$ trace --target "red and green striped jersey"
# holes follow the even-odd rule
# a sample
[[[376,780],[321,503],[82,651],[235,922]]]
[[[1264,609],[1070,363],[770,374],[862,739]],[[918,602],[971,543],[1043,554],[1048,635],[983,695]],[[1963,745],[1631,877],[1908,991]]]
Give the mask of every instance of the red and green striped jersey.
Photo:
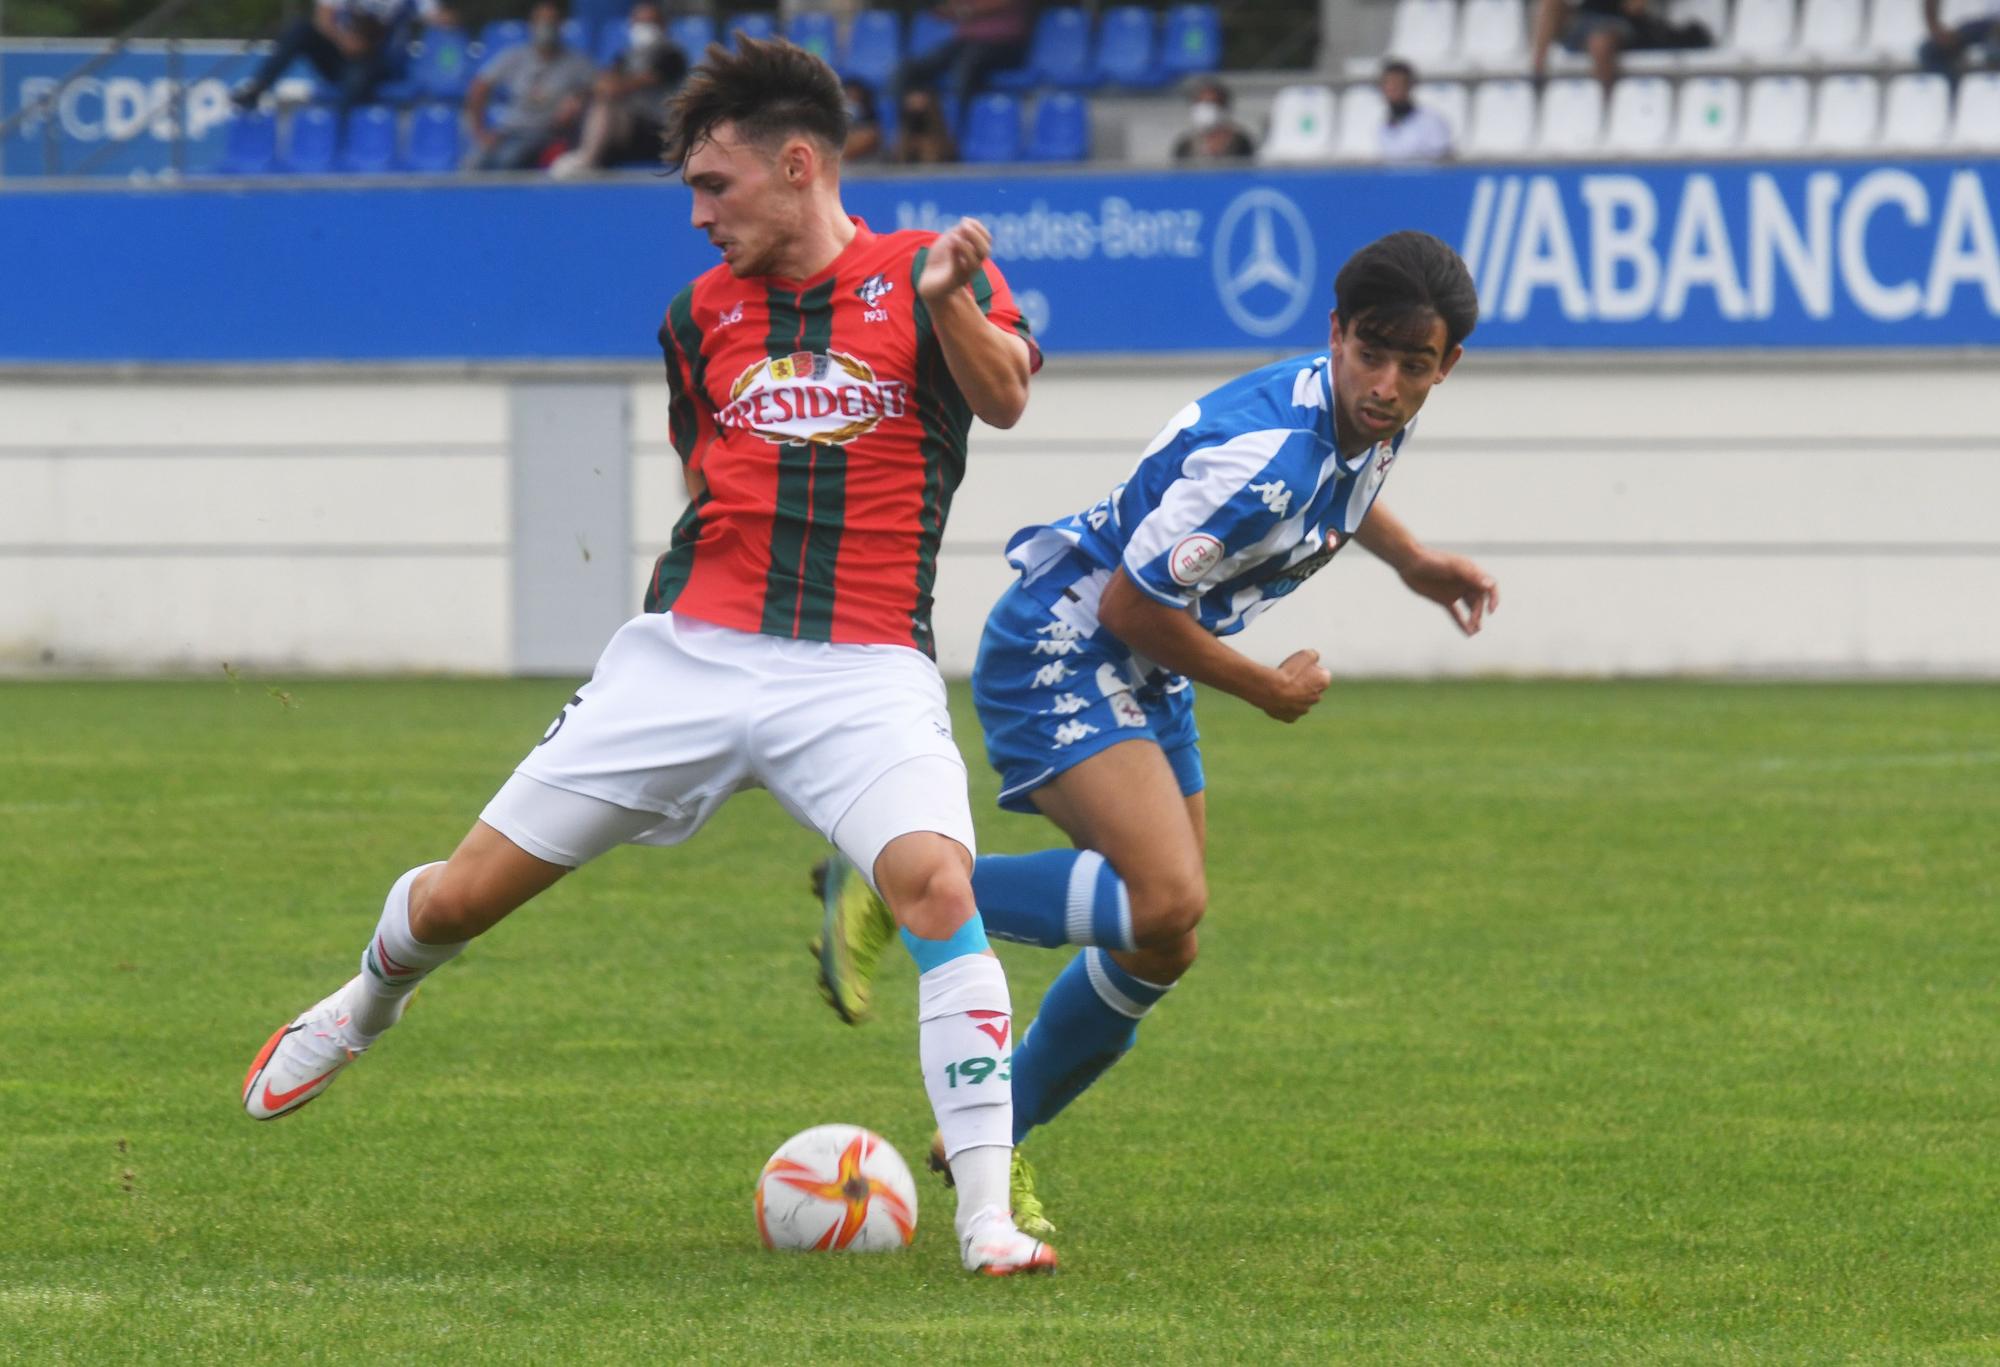
[[[828,268],[810,279],[736,278],[722,265],[706,272],[673,300],[660,334],[670,393],[670,434],[697,491],[654,570],[644,606],[742,630],[809,640],[908,645],[934,654],[930,616],[938,548],[951,498],[963,475],[971,410],[949,371],[916,284],[936,234],[925,230],[875,234],[856,219],[856,236]],[[1041,357],[997,267],[989,261],[970,288],[990,321],[1027,339],[1036,368]]]

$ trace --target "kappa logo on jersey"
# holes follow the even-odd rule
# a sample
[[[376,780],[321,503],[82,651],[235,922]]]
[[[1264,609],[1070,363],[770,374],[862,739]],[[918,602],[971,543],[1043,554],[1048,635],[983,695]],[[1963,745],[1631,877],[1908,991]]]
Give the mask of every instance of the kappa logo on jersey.
[[[743,301],[738,301],[729,310],[718,310],[717,328],[725,327],[741,322],[743,317]]]
[[[1169,570],[1175,581],[1184,586],[1191,586],[1201,581],[1204,576],[1218,564],[1222,557],[1223,544],[1211,534],[1197,532],[1183,538],[1174,546],[1169,559]]]
[[[1059,724],[1053,732],[1053,748],[1064,748],[1088,737],[1099,733],[1099,728],[1077,717]]]
[[[1287,515],[1291,500],[1291,493],[1282,480],[1274,480],[1261,484],[1253,484],[1247,485],[1250,491],[1259,495],[1265,506],[1281,519]]]
[[[1059,685],[1075,675],[1076,671],[1059,659],[1038,669],[1033,679],[1032,687],[1047,687]]]
[[[879,301],[894,289],[894,284],[879,272],[862,283],[855,292],[866,306],[864,320],[870,322],[887,322],[889,316],[886,309],[879,307]]]
[[[1090,705],[1086,699],[1076,693],[1066,692],[1056,697],[1047,711],[1057,716],[1069,716],[1086,709]]]
[[[730,402],[715,417],[719,426],[750,431],[775,444],[802,442],[837,444],[851,442],[873,430],[885,418],[900,418],[909,410],[908,385],[898,380],[878,380],[870,365],[846,352],[800,352],[778,357],[762,358],[747,367],[732,385]]]

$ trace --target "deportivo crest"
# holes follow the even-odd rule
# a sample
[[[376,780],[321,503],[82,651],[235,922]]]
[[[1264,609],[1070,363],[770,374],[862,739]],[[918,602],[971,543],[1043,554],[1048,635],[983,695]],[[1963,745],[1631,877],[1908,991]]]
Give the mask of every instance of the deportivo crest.
[[[775,444],[799,443],[842,444],[864,436],[886,418],[902,417],[908,409],[908,386],[899,380],[878,380],[869,364],[845,352],[798,352],[760,359],[745,369],[732,385],[729,403],[716,415],[718,425],[752,432]]]
[[[894,284],[883,274],[879,273],[870,277],[857,288],[855,293],[870,309],[874,308],[882,297],[894,289]]]

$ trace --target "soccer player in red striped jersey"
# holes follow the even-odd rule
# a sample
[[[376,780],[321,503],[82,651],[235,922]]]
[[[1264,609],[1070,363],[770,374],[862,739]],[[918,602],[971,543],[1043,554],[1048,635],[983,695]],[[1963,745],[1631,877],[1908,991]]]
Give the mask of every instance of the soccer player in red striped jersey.
[[[847,123],[839,80],[824,63],[787,43],[743,40],[734,54],[713,46],[671,104],[668,156],[692,192],[692,220],[722,259],[673,300],[660,333],[670,392],[670,437],[683,460],[691,501],[657,567],[640,614],[615,633],[594,670],[448,860],[411,869],[394,884],[354,979],[277,1031],[250,1065],[242,1097],[251,1116],[275,1119],[313,1100],[400,1015],[416,983],[563,875],[619,843],[677,844],[694,834],[734,791],[761,785],[871,877],[919,969],[920,1063],[960,1195],[956,1224],[964,1266],[993,1276],[1052,1269],[1055,1252],[1017,1229],[1010,1213],[1012,1015],[1005,976],[988,946],[969,883],[975,845],[965,777],[931,650],[931,590],[944,518],[963,469],[971,417],[1006,428],[1020,419],[1039,355],[990,256],[990,235],[971,219],[942,232],[875,233],[841,208],[839,170]]]

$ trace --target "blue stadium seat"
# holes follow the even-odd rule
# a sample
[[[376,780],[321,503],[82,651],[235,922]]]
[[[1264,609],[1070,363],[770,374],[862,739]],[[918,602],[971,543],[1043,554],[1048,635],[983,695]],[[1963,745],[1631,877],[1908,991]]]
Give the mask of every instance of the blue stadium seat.
[[[412,117],[407,148],[403,163],[408,170],[424,173],[442,174],[457,171],[461,161],[460,118],[458,109],[444,104],[432,104],[419,108]]]
[[[285,171],[294,174],[320,174],[332,171],[338,143],[339,122],[335,114],[323,107],[308,106],[296,112],[291,119],[288,142],[282,164]]]
[[[495,20],[486,24],[481,31],[479,43],[482,50],[480,54],[481,61],[489,61],[503,51],[526,44],[529,37],[526,23],[518,20]]]
[[[340,171],[353,174],[385,174],[394,169],[397,159],[398,126],[395,111],[383,105],[368,105],[349,111],[343,142],[335,164]]]
[[[1166,78],[1158,63],[1154,16],[1151,10],[1137,5],[1120,5],[1104,12],[1099,35],[1098,71],[1106,81],[1128,87],[1147,88],[1161,85]]]
[[[564,45],[587,56],[593,52],[592,35],[589,27],[581,18],[571,17],[563,21],[561,28],[561,38]]]
[[[731,50],[735,51],[739,38],[744,37],[760,40],[767,40],[776,36],[777,30],[774,16],[770,13],[754,11],[734,15],[726,22],[725,30]]]
[[[273,116],[259,112],[237,113],[227,125],[224,151],[216,167],[218,173],[226,175],[252,175],[267,174],[274,171],[277,157],[277,122]]]
[[[1173,78],[1216,71],[1221,65],[1221,30],[1219,12],[1214,4],[1177,4],[1166,14],[1161,49],[1161,64],[1166,76]]]
[[[1100,79],[1090,60],[1090,19],[1081,7],[1066,5],[1045,9],[1037,20],[1027,62],[1018,70],[995,73],[989,84],[998,89],[1027,90],[1045,83],[1075,88],[1094,86]]]
[[[951,40],[956,29],[955,23],[926,9],[913,16],[910,23],[906,50],[909,57],[926,56]]]
[[[1028,160],[1050,162],[1088,160],[1091,145],[1089,105],[1084,97],[1067,91],[1051,91],[1042,96],[1036,109],[1026,156]]]
[[[868,9],[856,15],[850,29],[847,49],[840,67],[842,75],[879,89],[886,85],[900,61],[902,53],[902,27],[900,15],[891,9]]]
[[[809,11],[795,14],[785,24],[784,35],[789,42],[833,65],[838,54],[838,32],[833,14],[820,11]]]
[[[960,148],[961,159],[968,163],[995,163],[1019,161],[1021,156],[1021,106],[1016,96],[999,92],[986,92],[975,97],[965,115],[965,131]]]
[[[668,35],[671,41],[682,50],[691,65],[700,63],[710,45],[716,41],[716,29],[712,19],[704,15],[680,15],[668,21]]]
[[[459,29],[432,29],[425,39],[422,50],[413,63],[410,75],[417,97],[450,101],[462,100],[476,70],[468,37]]]

